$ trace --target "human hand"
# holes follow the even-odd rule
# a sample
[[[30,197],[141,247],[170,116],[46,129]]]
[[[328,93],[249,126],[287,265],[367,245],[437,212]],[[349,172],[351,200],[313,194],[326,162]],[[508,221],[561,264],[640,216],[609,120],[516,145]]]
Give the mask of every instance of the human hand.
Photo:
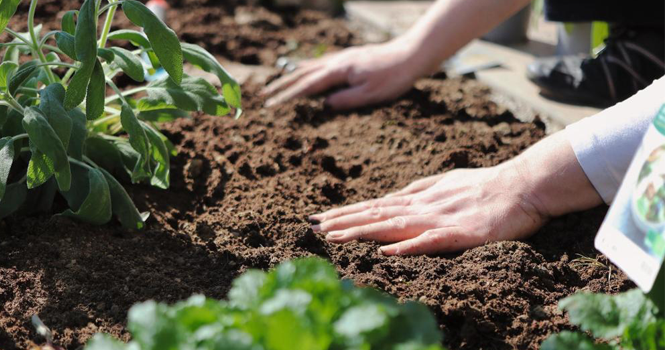
[[[333,87],[348,84],[348,88],[332,94],[326,99],[326,103],[336,109],[348,109],[381,102],[396,98],[406,92],[420,76],[427,72],[422,72],[423,66],[414,61],[413,51],[406,41],[397,39],[387,43],[354,47],[350,48],[315,59],[301,62],[295,71],[271,83],[261,93],[266,96],[274,95],[266,101],[265,106],[269,107],[296,98],[321,93]]]
[[[310,217],[315,232],[328,232],[326,239],[333,243],[344,243],[354,240],[369,240],[388,243],[393,243],[380,248],[384,255],[407,255],[439,253],[467,249],[492,241],[522,239],[532,234],[546,222],[548,217],[539,205],[536,195],[521,177],[514,164],[510,161],[496,167],[476,169],[460,169],[416,181],[400,191],[381,198],[334,209]]]

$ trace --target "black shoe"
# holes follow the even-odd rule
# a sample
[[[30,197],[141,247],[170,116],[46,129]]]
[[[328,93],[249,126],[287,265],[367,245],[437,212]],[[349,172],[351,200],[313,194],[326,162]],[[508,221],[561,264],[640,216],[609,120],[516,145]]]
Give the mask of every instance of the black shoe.
[[[631,96],[665,74],[665,38],[662,29],[631,29],[614,27],[605,41],[605,47],[596,58],[587,58],[576,56],[553,57],[538,59],[527,67],[527,77],[541,88],[542,94],[552,99],[568,103],[605,107],[613,105]]]

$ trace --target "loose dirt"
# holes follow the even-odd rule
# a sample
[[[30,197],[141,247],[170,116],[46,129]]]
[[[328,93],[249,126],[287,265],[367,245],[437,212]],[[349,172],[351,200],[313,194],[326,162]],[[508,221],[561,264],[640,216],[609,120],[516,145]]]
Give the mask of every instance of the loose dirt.
[[[75,350],[96,332],[107,332],[126,341],[130,337],[124,327],[127,311],[134,303],[150,299],[173,302],[197,293],[224,299],[233,278],[250,268],[268,269],[284,260],[316,254],[335,263],[342,277],[354,280],[357,284],[376,287],[403,300],[418,300],[430,306],[446,336],[444,344],[451,349],[535,349],[550,333],[572,328],[556,306],[558,300],[579,290],[613,293],[628,289],[633,285],[601,256],[593,249],[593,239],[607,208],[601,208],[556,219],[527,241],[493,243],[461,253],[427,257],[385,257],[377,253],[378,244],[364,242],[333,246],[311,231],[305,217],[321,210],[382,195],[423,177],[456,168],[491,166],[507,160],[545,136],[543,123],[517,121],[508,110],[488,100],[489,89],[470,79],[423,79],[404,98],[386,105],[342,113],[327,110],[320,99],[300,100],[270,109],[263,108],[257,85],[243,85],[245,113],[240,120],[199,115],[164,126],[166,135],[176,144],[179,154],[172,161],[172,187],[166,191],[139,185],[126,186],[138,207],[153,213],[144,232],[126,232],[116,222],[101,228],[56,217],[9,218],[0,224],[0,341],[0,349],[25,349],[31,340],[39,342],[28,320],[35,313],[54,331],[58,344]],[[314,12],[276,12],[254,7],[211,7],[207,1],[189,0],[172,3],[179,14],[170,14],[171,25],[186,40],[195,41],[228,58],[251,63],[271,64],[287,49],[289,37],[312,48],[325,41],[328,51],[354,43],[353,34],[345,30],[341,22]],[[243,24],[237,27],[238,13],[248,13],[256,18]],[[597,258],[601,264],[579,264],[581,256]],[[63,2],[45,1],[46,7]]]

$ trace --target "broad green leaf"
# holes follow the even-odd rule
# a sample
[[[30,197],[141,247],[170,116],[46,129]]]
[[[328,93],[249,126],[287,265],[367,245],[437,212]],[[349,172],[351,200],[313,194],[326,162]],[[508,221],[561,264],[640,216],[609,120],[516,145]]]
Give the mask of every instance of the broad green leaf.
[[[23,117],[18,111],[12,109],[8,110],[5,121],[2,125],[2,136],[14,136],[25,133],[25,130],[22,125],[22,121]],[[17,147],[19,144],[14,145]]]
[[[103,168],[116,175],[125,171],[123,161],[117,147],[111,142],[97,136],[90,136],[85,141],[85,155],[94,161],[98,165]]]
[[[59,32],[55,34],[56,43],[57,47],[61,50],[70,58],[74,60],[78,60],[77,59],[75,44],[75,37],[67,32]]]
[[[234,108],[241,108],[241,93],[239,84],[236,81],[222,66],[213,55],[212,55],[200,46],[193,44],[183,43],[182,46],[184,56],[186,60],[199,67],[207,72],[214,73],[219,79],[222,86],[222,90],[227,103]]]
[[[655,320],[654,313],[655,306],[649,301],[639,289],[629,291],[614,296],[602,294],[582,293],[575,294],[560,301],[559,308],[568,312],[571,324],[579,325],[582,330],[589,331],[596,337],[610,339],[622,335],[627,327],[632,323],[647,324]]]
[[[154,74],[156,70],[162,67],[160,62],[154,50],[150,50],[146,51],[146,55],[147,55],[152,67],[153,71],[150,72],[150,74]]]
[[[72,130],[72,120],[64,108],[63,103],[66,91],[60,83],[56,83],[48,86],[40,91],[41,99],[39,108],[46,117],[49,123],[61,141],[66,150],[68,148]]]
[[[168,313],[168,309],[166,305],[152,301],[148,301],[143,303],[134,305],[128,312],[128,322],[127,326],[132,333],[132,337],[140,346],[142,350],[172,349],[174,350],[183,348],[181,342],[183,340],[179,331],[179,326]]]
[[[9,109],[7,106],[1,105],[0,106],[0,132],[2,132],[2,129],[8,118],[9,114]]]
[[[227,114],[230,109],[224,99],[211,84],[204,79],[187,76],[185,76],[180,85],[176,84],[170,79],[162,79],[154,82],[148,85],[148,96],[142,99],[138,103],[138,110],[142,112],[167,109],[180,109],[188,111],[202,111],[208,114],[218,116]]]
[[[144,228],[145,224],[141,214],[136,207],[128,194],[120,183],[109,173],[105,169],[100,169],[108,182],[111,197],[112,209],[113,214],[117,217],[123,227],[127,229],[140,230]]]
[[[5,193],[2,199],[0,199],[0,220],[12,214],[17,211],[26,200],[27,190],[25,183],[19,183],[14,183],[7,186]]]
[[[158,128],[153,127],[153,131],[157,133],[164,143],[168,151],[171,156],[175,156],[177,155],[177,151],[175,147],[171,141],[161,132],[157,129]]]
[[[350,339],[354,339],[362,336],[367,333],[373,332],[382,329],[387,332],[390,317],[383,306],[378,304],[372,304],[368,303],[351,308],[346,311],[334,325],[335,332]]]
[[[104,71],[100,62],[96,59],[94,68],[87,87],[86,108],[86,115],[88,120],[94,120],[100,117],[104,112],[106,85]]]
[[[72,121],[72,130],[69,144],[68,149],[68,154],[73,158],[82,161],[83,150],[85,142],[87,135],[86,120],[86,116],[82,111],[76,108],[69,111],[68,114]]]
[[[121,160],[120,165],[124,165],[127,174],[131,177],[133,171],[141,159],[141,155],[131,146],[128,139],[123,140],[114,140],[113,144],[116,149],[119,153]]]
[[[115,60],[115,56],[114,52],[110,49],[102,48],[98,48],[98,57],[102,58],[105,62],[110,63],[114,61]]]
[[[61,30],[72,35],[76,34],[75,33],[76,28],[75,17],[77,15],[78,11],[72,10],[71,11],[67,11],[63,16],[61,23]]]
[[[22,123],[24,128],[29,135],[31,141],[36,147],[40,151],[50,159],[53,163],[55,173],[60,191],[68,191],[71,185],[71,173],[70,166],[66,150],[54,130],[50,125],[39,109],[33,107],[25,109],[25,114]]]
[[[78,19],[75,30],[75,43],[78,60],[84,63],[93,63],[97,57],[97,23],[96,0],[85,0],[78,15]]]
[[[141,47],[148,49],[151,48],[150,42],[144,34],[140,32],[133,30],[123,29],[111,32],[107,35],[109,40],[127,40],[131,42],[134,46]]]
[[[38,195],[35,200],[35,201],[31,203],[30,196],[31,192],[28,193],[28,199],[26,202],[26,204],[30,205],[30,213],[49,213],[51,210],[57,190],[57,183],[54,178],[52,178],[37,189],[32,191],[33,192],[38,190]]]
[[[265,272],[257,270],[249,270],[233,281],[231,290],[229,292],[228,297],[230,302],[234,307],[242,309],[249,309],[259,305],[260,297],[260,291],[266,282],[267,276]]]
[[[7,61],[0,64],[0,90],[5,91],[7,90],[9,79],[10,81],[11,75],[18,67],[17,64],[11,61]]]
[[[31,142],[31,157],[28,165],[27,174],[27,185],[28,189],[34,189],[46,183],[55,173],[55,167],[52,159],[37,149],[35,145]]]
[[[50,52],[45,55],[45,57],[47,62],[62,62],[60,58],[57,53],[54,52]]]
[[[37,63],[37,61],[29,61],[21,65],[16,73],[12,75],[9,81],[8,86],[8,90],[11,95],[15,95],[16,91],[25,83],[38,72]]]
[[[11,137],[5,137],[0,139],[0,200],[2,199],[5,193],[7,185],[7,182],[12,165],[15,155],[14,143]]]
[[[71,168],[72,174],[72,185],[69,191],[60,191],[60,193],[66,200],[69,207],[74,210],[78,210],[82,205],[88,196],[90,189],[88,170],[86,167],[78,165],[74,163]]]
[[[558,334],[553,335],[543,342],[540,348],[542,350],[620,350],[619,347],[606,344],[596,344],[594,340],[583,334],[565,331]]]
[[[87,181],[89,188],[88,193],[84,201],[79,208],[73,208],[75,211],[68,209],[60,215],[73,218],[96,225],[102,225],[108,223],[111,218],[112,213],[111,204],[111,197],[108,184],[103,174],[98,169],[87,169]],[[83,179],[76,179],[76,186],[80,186],[84,183]]]
[[[75,44],[77,60],[81,62],[81,66],[77,71],[69,84],[65,100],[65,108],[69,110],[79,105],[84,99],[86,95],[88,84],[95,68],[97,61],[97,25],[96,0],[85,0],[80,10],[76,27],[75,38]]]
[[[4,31],[12,16],[14,15],[21,0],[2,0],[0,3],[0,34]]]
[[[129,134],[129,141],[132,146],[139,154],[140,158],[132,172],[132,181],[135,182],[150,178],[152,174],[150,167],[150,143],[145,131],[129,105],[123,103],[121,110],[121,123],[124,129]]]
[[[140,2],[133,0],[125,0],[122,5],[123,11],[130,20],[136,25],[142,27],[150,42],[153,49],[161,64],[177,85],[182,81],[183,75],[183,56],[181,46],[176,34],[161,21],[153,12]]]
[[[169,180],[170,174],[170,154],[164,142],[158,133],[150,126],[142,122],[142,125],[151,144],[152,150],[151,155],[156,164],[153,170],[153,175],[151,179],[151,185],[164,189],[168,189],[170,184]]]
[[[115,47],[110,49],[115,55],[114,63],[126,74],[135,81],[140,82],[145,81],[144,70],[141,60],[131,52],[127,50],[120,48]]]
[[[14,46],[12,47],[8,47],[5,52],[3,58],[3,62],[12,62],[19,65],[19,61],[20,51],[19,47]]]
[[[173,121],[180,118],[186,118],[190,117],[189,113],[179,109],[158,109],[156,110],[144,111],[140,111],[138,117],[143,120],[154,122],[168,122]]]
[[[627,328],[621,340],[621,343],[624,349],[655,350],[665,349],[665,319],[661,318],[647,325],[642,325],[634,324]]]
[[[85,348],[88,350],[125,350],[127,345],[115,339],[108,335],[98,333],[87,343]]]
[[[399,315],[391,320],[390,325],[390,330],[384,344],[390,344],[403,343],[413,341],[423,344],[439,344],[443,341],[441,333],[438,330],[438,325],[430,310],[425,305],[415,302],[407,302],[400,306]],[[411,321],[415,319],[419,320],[417,324]]]

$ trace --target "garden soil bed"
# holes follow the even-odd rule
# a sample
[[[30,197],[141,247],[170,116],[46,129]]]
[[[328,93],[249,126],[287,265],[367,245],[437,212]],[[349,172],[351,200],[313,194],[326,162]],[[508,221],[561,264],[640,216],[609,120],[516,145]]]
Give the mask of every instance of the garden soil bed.
[[[472,80],[424,78],[403,98],[390,104],[343,113],[331,112],[320,99],[300,100],[270,109],[263,108],[257,85],[243,85],[245,112],[241,119],[200,115],[165,126],[165,132],[180,151],[171,164],[172,185],[168,192],[141,185],[127,186],[139,208],[153,213],[144,232],[126,232],[115,223],[100,228],[57,217],[10,218],[0,223],[0,349],[23,349],[38,339],[29,322],[30,315],[38,314],[55,333],[57,343],[69,349],[77,349],[96,332],[108,332],[121,339],[130,340],[124,323],[131,304],[149,299],[174,302],[198,292],[214,298],[225,298],[233,278],[250,268],[268,269],[289,258],[317,255],[333,261],[342,277],[383,290],[402,300],[418,300],[430,306],[446,336],[444,344],[451,349],[535,349],[550,333],[572,328],[556,307],[558,300],[579,290],[613,293],[632,287],[624,275],[601,265],[609,263],[593,249],[593,239],[607,208],[603,208],[555,219],[528,241],[491,243],[462,253],[426,257],[384,257],[377,252],[378,244],[363,242],[332,246],[310,229],[305,217],[321,210],[378,196],[397,189],[418,178],[456,168],[492,166],[512,157],[545,136],[543,123],[517,121],[508,110],[489,101],[489,89]],[[173,7],[190,6],[180,19],[171,15],[172,26],[188,40],[199,41],[217,54],[242,61],[244,56],[227,55],[223,44],[235,40],[238,46],[254,50],[255,63],[272,64],[289,40],[300,40],[313,48],[319,39],[332,49],[353,43],[355,39],[340,23],[313,12],[283,13],[244,7],[239,10],[272,18],[273,24],[257,21],[235,26],[236,12],[228,8],[208,8],[203,21],[194,19],[193,5],[206,5],[205,1],[188,0],[175,3]],[[602,264],[579,264],[579,256],[595,258]],[[295,30],[297,22],[306,26],[304,30]]]

